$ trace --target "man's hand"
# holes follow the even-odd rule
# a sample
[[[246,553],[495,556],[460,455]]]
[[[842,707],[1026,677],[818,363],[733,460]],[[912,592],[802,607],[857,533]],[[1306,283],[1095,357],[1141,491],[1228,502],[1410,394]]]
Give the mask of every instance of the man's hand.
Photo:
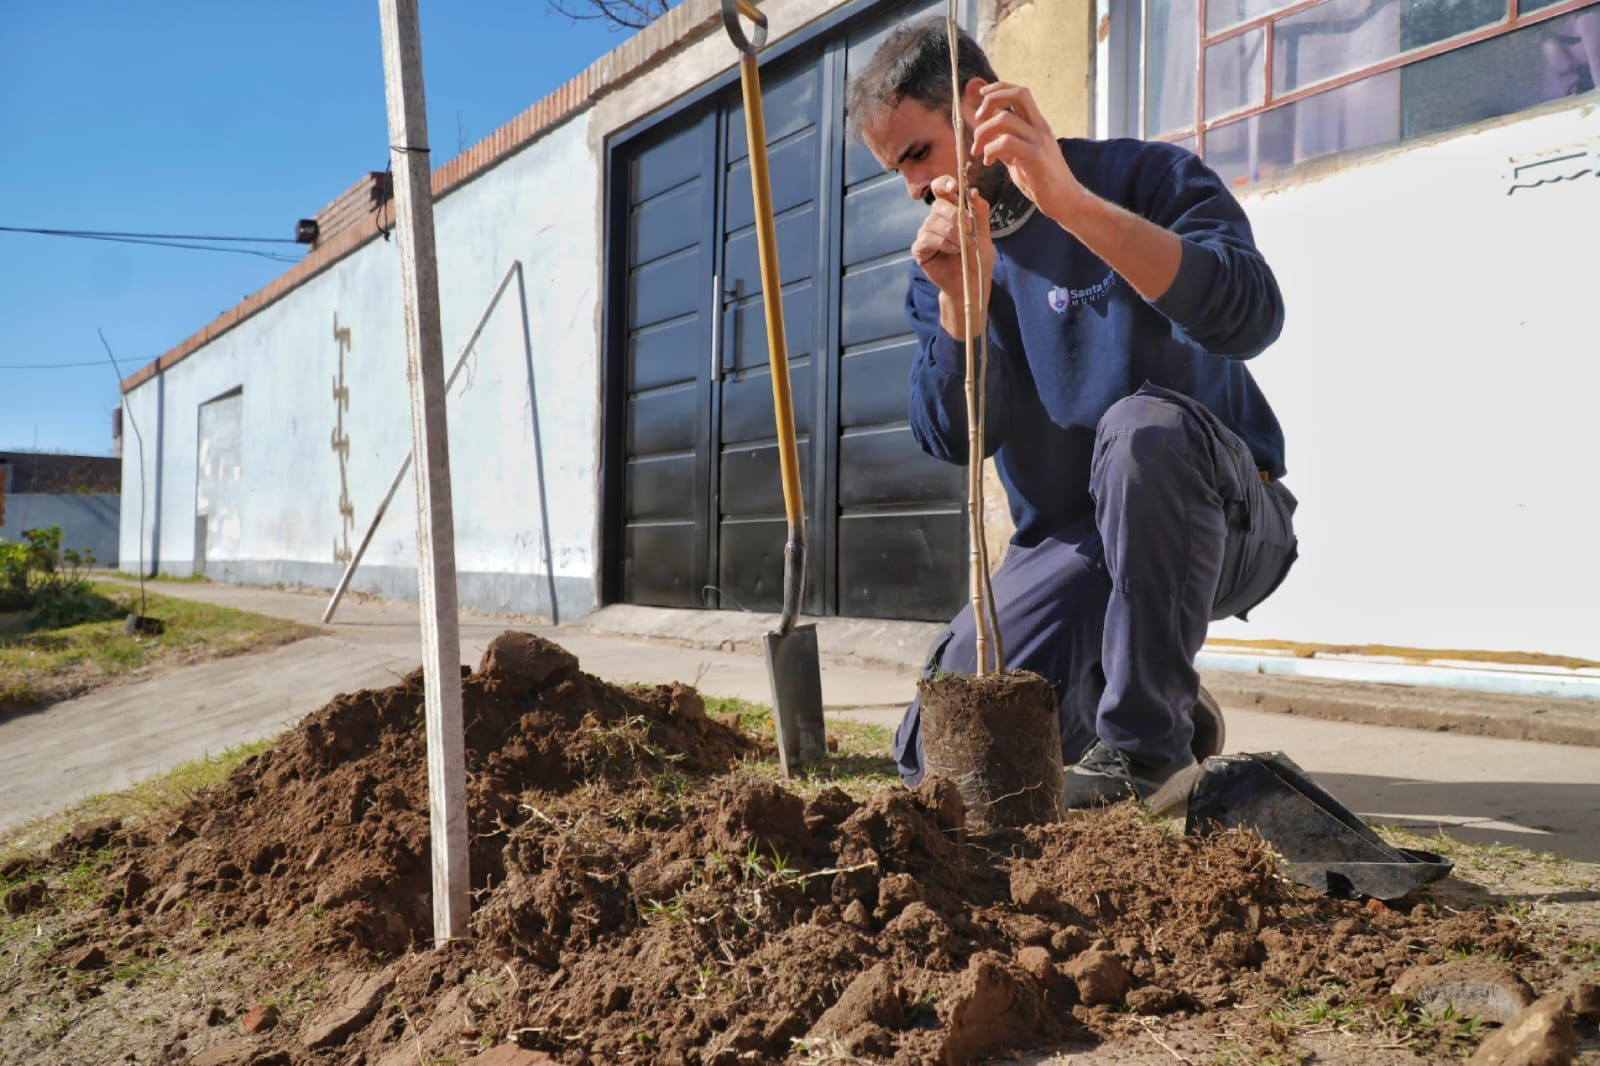
[[[958,188],[955,178],[947,175],[935,179],[930,187],[935,199],[911,246],[911,257],[940,291],[941,326],[954,338],[964,341],[982,332],[987,323],[977,309],[987,306],[994,260],[994,245],[989,233],[989,204],[970,188],[976,232],[967,234],[972,273],[970,280],[975,317],[973,323],[965,324],[960,251]]]
[[[1048,217],[1085,245],[1147,300],[1158,300],[1173,284],[1182,262],[1182,242],[1174,233],[1087,190],[1072,173],[1044,116],[1027,88],[1000,82],[980,85],[981,102],[976,110],[973,154],[986,164],[1004,163],[1014,184]]]
[[[982,85],[973,138],[973,155],[984,164],[1004,163],[1013,183],[1046,215],[1070,231],[1070,221],[1085,192],[1069,168],[1051,128],[1027,88],[1003,82],[994,82]]]

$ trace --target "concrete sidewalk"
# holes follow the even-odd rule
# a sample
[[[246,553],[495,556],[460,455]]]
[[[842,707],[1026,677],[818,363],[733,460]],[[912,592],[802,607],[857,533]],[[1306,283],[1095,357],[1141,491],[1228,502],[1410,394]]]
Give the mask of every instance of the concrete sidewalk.
[[[192,758],[281,731],[340,692],[385,685],[416,667],[420,657],[415,605],[353,598],[320,635],[269,652],[208,663],[98,692],[0,723],[0,828],[48,813],[93,792],[116,789]],[[1514,844],[1600,862],[1600,753],[1593,748],[1324,720],[1255,709],[1273,699],[1306,702],[1305,691],[1277,678],[1268,694],[1207,678],[1227,711],[1230,751],[1283,750],[1360,813],[1426,830],[1442,829],[1463,840]],[[661,632],[622,631],[623,623],[608,610],[561,629],[472,614],[462,615],[463,660],[474,665],[490,640],[509,627],[555,638],[578,656],[585,670],[611,681],[692,682],[708,694],[769,702],[767,671],[755,644],[767,623],[759,616],[690,617],[674,629],[678,613],[650,615]],[[831,712],[892,727],[910,696],[930,628],[916,623],[853,623],[823,628],[824,688]],[[318,624],[326,594],[234,586],[161,583],[153,591]],[[1404,694],[1420,708],[1451,708],[1453,694],[1410,690]],[[1367,695],[1366,705],[1382,707],[1395,693]],[[1340,699],[1357,702],[1361,693],[1343,693]]]

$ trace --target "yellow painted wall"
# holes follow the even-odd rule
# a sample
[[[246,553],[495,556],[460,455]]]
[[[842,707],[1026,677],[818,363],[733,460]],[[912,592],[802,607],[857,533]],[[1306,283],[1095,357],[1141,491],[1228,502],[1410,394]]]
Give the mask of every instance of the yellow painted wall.
[[[1033,0],[1009,8],[992,30],[985,47],[1000,77],[1030,88],[1057,136],[1088,136],[1093,108],[1094,0]]]

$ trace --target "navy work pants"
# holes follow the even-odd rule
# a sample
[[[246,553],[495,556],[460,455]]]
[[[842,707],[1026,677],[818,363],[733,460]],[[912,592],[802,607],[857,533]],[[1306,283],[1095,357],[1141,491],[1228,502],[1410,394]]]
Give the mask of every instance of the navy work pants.
[[[1193,664],[1211,620],[1245,613],[1276,589],[1295,559],[1294,497],[1282,484],[1264,482],[1246,445],[1208,410],[1189,397],[1148,384],[1109,408],[1098,424],[1091,469],[1094,515],[1027,547],[1013,543],[991,580],[1009,668],[1035,671],[1050,680],[1058,693],[1064,758],[1073,763],[1098,738],[1140,760],[1165,763],[1182,756],[1193,737],[1190,715],[1200,683]],[[977,664],[970,604],[935,641],[929,671],[973,673]],[[907,784],[921,781],[923,760],[919,703],[912,701],[895,736],[894,753]]]

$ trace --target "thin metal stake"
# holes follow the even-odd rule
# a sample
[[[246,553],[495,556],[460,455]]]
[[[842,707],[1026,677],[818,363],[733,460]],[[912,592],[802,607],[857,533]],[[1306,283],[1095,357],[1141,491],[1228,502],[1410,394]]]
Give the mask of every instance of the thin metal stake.
[[[518,277],[518,290],[527,377],[537,483],[552,623],[560,625],[553,560],[553,547],[550,534],[548,497],[546,487],[531,343],[531,335],[525,285],[521,264],[519,260],[513,264]]]

